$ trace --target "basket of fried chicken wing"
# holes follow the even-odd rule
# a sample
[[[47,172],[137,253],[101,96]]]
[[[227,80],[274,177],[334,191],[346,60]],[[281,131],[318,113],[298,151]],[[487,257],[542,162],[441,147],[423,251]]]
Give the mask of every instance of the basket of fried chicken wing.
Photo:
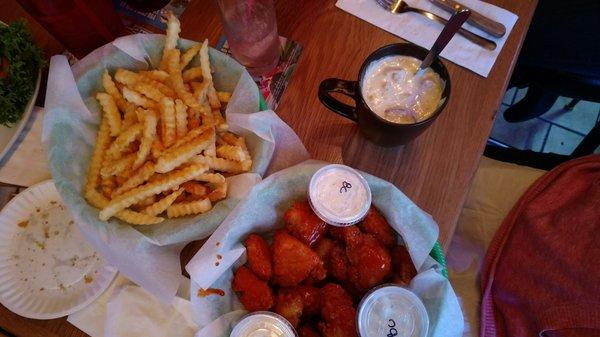
[[[270,312],[277,314],[293,327],[300,337],[320,337],[357,336],[357,309],[363,297],[373,289],[383,285],[394,284],[407,289],[416,286],[422,290],[427,287],[418,286],[423,273],[435,273],[438,282],[448,282],[442,274],[445,265],[428,256],[437,242],[437,228],[431,218],[392,185],[378,178],[363,174],[371,188],[373,200],[364,218],[356,224],[342,227],[328,224],[315,213],[307,197],[308,180],[324,163],[309,161],[276,173],[257,185],[250,193],[246,201],[242,202],[223,223],[186,267],[192,278],[192,300],[200,325],[206,327],[197,336],[230,336],[231,328],[248,314]],[[443,294],[440,303],[455,295],[449,286],[450,294]],[[218,329],[210,320],[219,320]],[[436,317],[432,317],[432,325],[436,325]]]

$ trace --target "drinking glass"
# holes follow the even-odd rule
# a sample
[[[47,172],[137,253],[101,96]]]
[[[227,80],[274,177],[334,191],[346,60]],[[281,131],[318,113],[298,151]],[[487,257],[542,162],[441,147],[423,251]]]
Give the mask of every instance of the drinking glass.
[[[220,11],[226,37],[232,54],[235,59],[247,68],[252,76],[265,74],[274,68],[278,63],[280,46],[273,0],[217,0]]]

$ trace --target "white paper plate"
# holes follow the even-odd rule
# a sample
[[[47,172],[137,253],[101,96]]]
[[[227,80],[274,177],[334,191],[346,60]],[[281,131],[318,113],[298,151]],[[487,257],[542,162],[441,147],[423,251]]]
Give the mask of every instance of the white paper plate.
[[[61,200],[53,182],[49,180],[30,187],[12,199],[0,213],[0,302],[9,309],[19,315],[36,319],[50,319],[65,316],[87,306],[107,288],[117,273],[116,269],[106,264],[103,260],[83,238]]]

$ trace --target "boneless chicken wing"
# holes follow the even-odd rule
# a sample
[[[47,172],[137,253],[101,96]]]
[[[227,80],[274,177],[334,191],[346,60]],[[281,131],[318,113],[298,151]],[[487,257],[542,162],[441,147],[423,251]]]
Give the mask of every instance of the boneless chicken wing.
[[[303,310],[303,303],[301,294],[293,291],[284,291],[279,292],[277,296],[276,301],[274,308],[274,312],[278,313],[280,315],[285,318],[296,328],[298,327]]]
[[[346,254],[346,250],[341,245],[337,244],[333,248],[330,255],[330,268],[332,276],[339,281],[344,282],[349,278],[347,277],[349,264],[348,258]]]
[[[273,259],[273,282],[278,285],[286,287],[294,286],[298,284],[308,277],[311,272],[320,262],[319,256],[306,245],[294,237],[289,234],[284,230],[278,230],[275,234],[272,245]]]
[[[256,234],[250,234],[245,241],[248,265],[253,272],[260,278],[266,281],[269,281],[272,275],[272,265],[271,252],[267,242],[260,236]]]
[[[303,315],[308,316],[315,315],[319,313],[321,309],[320,289],[315,287],[301,284],[289,290],[300,295],[302,299],[303,307]]]
[[[370,234],[363,234],[358,245],[346,247],[347,254],[350,264],[348,271],[348,281],[359,291],[364,292],[380,284],[391,275],[391,258],[390,254],[386,248]]]
[[[391,250],[391,254],[394,272],[393,282],[402,285],[408,285],[412,279],[417,273],[409,253],[405,246],[396,246]]]
[[[330,235],[337,241],[351,246],[356,244],[360,241],[361,231],[357,226],[352,225],[350,226],[342,227],[338,227],[330,226],[329,231]]]
[[[352,337],[357,336],[356,327],[356,311],[353,305],[350,295],[340,286],[330,282],[321,289],[321,298],[322,302],[321,317],[323,321],[318,323],[319,329],[323,337]]]
[[[236,272],[232,284],[232,289],[240,294],[240,300],[247,311],[261,311],[270,309],[273,306],[274,298],[273,292],[266,282],[257,277],[249,268],[242,266]]]
[[[299,331],[299,336],[302,337],[320,337],[320,336],[312,327],[308,326],[303,326]]]
[[[367,214],[363,220],[358,224],[358,226],[362,232],[371,234],[382,244],[387,247],[391,247],[395,245],[397,241],[397,234],[384,217],[379,212],[375,207],[371,206]]]
[[[327,231],[327,225],[314,213],[309,204],[308,201],[298,201],[293,204],[291,208],[287,210],[284,216],[284,219],[286,223],[286,228],[290,233],[292,235],[304,243],[310,246],[314,245]]]

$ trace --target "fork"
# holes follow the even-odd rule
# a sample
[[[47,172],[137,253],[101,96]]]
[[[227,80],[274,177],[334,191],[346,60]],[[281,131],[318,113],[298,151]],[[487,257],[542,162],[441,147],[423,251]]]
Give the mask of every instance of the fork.
[[[417,8],[409,6],[404,0],[375,0],[380,6],[395,14],[411,12],[417,13],[422,15],[433,21],[437,21],[445,26],[448,22],[447,20],[433,13]],[[470,41],[488,50],[494,50],[497,44],[493,41],[473,33],[463,28],[459,28],[458,33]]]

